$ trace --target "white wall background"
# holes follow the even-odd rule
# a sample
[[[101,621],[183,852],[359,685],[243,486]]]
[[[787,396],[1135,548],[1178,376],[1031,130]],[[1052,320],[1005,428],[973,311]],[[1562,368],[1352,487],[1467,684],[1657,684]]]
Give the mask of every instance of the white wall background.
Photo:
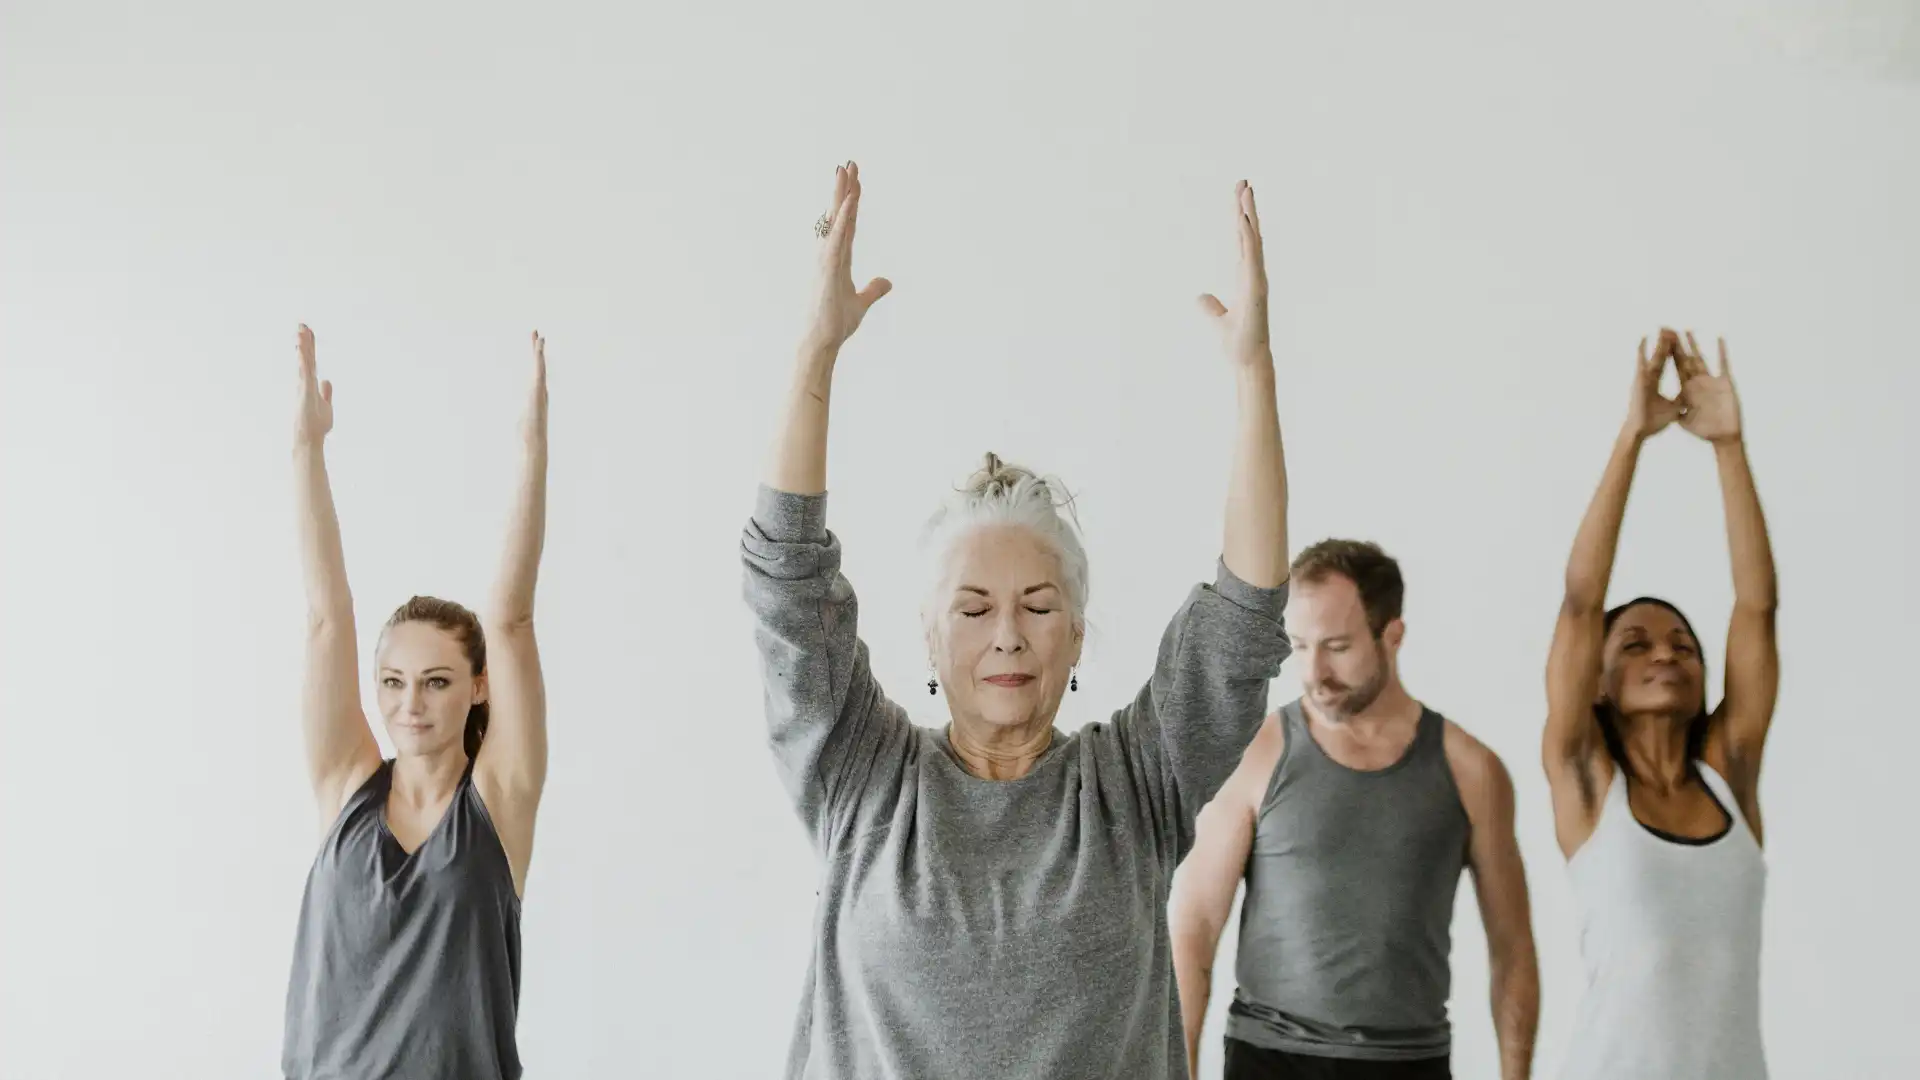
[[[1099,636],[1064,722],[1081,724],[1133,693],[1165,617],[1217,552],[1232,388],[1191,295],[1232,286],[1231,183],[1254,180],[1268,231],[1296,545],[1336,533],[1381,540],[1409,574],[1407,681],[1502,753],[1515,773],[1545,978],[1539,1074],[1556,1071],[1581,987],[1573,913],[1536,759],[1546,644],[1564,555],[1624,407],[1635,339],[1667,322],[1730,338],[1782,576],[1784,684],[1765,784],[1771,860],[1764,1003],[1777,1077],[1914,1075],[1913,779],[1912,365],[1920,351],[1920,33],[1899,4],[1609,5],[1607,15],[1512,6],[1103,3],[549,5],[512,14],[460,5],[6,2],[0,17],[0,478],[0,724],[0,1077],[264,1077],[275,1073],[292,929],[315,834],[295,719],[301,613],[286,466],[295,322],[314,325],[340,417],[329,451],[364,637],[411,591],[480,599],[497,552],[530,328],[550,336],[553,488],[539,614],[551,694],[553,764],[527,901],[523,1041],[529,1076],[770,1077],[782,1061],[808,946],[812,861],[767,762],[735,551],[808,290],[815,219],[838,159],[858,157],[869,184],[856,272],[898,284],[847,352],[837,393],[831,489],[879,672],[900,699],[925,708],[909,545],[938,494],[989,449],[1064,475],[1084,495]],[[1731,603],[1718,494],[1709,452],[1676,431],[1647,449],[1621,547],[1620,589],[1668,594],[1713,628]],[[1456,945],[1457,1076],[1492,1075],[1479,921],[1463,892]],[[1203,1072],[1218,1075],[1217,1016]]]

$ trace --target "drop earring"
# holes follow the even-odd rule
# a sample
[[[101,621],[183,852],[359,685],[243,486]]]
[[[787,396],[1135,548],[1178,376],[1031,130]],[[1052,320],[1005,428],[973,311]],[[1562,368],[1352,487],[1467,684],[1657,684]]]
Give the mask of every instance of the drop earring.
[[[928,691],[930,695],[936,695],[938,688],[937,678],[931,674],[927,682]]]
[[[1077,664],[1070,672],[1069,691],[1077,691]]]

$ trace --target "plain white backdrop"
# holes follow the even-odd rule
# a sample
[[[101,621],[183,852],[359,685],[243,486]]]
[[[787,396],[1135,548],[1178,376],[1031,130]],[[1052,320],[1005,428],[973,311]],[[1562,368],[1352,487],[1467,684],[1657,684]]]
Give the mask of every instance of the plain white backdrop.
[[[1667,323],[1729,338],[1781,575],[1784,682],[1764,783],[1771,865],[1763,1009],[1776,1077],[1914,1075],[1914,793],[1911,367],[1920,353],[1920,34],[1899,4],[1609,5],[1605,15],[1518,5],[1163,3],[544,5],[511,13],[468,5],[6,2],[0,9],[0,479],[0,1078],[275,1077],[292,933],[316,831],[296,727],[302,608],[288,489],[295,323],[312,324],[339,418],[328,449],[367,660],[378,621],[414,591],[481,601],[498,552],[533,327],[551,342],[551,496],[538,622],[550,691],[552,766],[526,898],[522,1049],[530,1076],[772,1077],[783,1060],[809,945],[813,862],[768,761],[736,551],[811,283],[812,232],[839,159],[858,158],[868,185],[855,271],[897,283],[844,354],[835,400],[830,506],[883,683],[929,724],[912,542],[936,499],[988,450],[1063,476],[1079,494],[1092,558],[1095,637],[1063,724],[1094,720],[1135,693],[1165,619],[1218,553],[1232,402],[1223,360],[1191,297],[1233,287],[1232,183],[1251,179],[1266,222],[1295,547],[1332,534],[1380,540],[1408,575],[1406,682],[1502,753],[1515,777],[1545,985],[1537,1075],[1555,1074],[1581,988],[1574,916],[1537,761],[1545,651],[1566,551],[1626,404],[1635,340]],[[1675,428],[1646,449],[1622,541],[1615,592],[1669,595],[1703,627],[1715,672],[1731,588],[1711,452]],[[1484,947],[1470,892],[1462,891],[1455,945],[1456,1076],[1493,1075]],[[1228,931],[1202,1075],[1217,1076],[1219,1014],[1233,987]]]

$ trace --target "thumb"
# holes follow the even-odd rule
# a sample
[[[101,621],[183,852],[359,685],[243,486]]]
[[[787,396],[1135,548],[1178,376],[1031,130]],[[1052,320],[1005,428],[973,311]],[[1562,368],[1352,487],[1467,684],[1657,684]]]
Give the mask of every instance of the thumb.
[[[331,405],[332,387],[330,380],[323,380],[320,385],[320,393],[323,401]]]
[[[886,295],[892,290],[892,284],[887,278],[874,278],[868,282],[866,286],[856,294],[862,305],[863,309],[869,307]]]
[[[1228,310],[1218,298],[1211,294],[1203,294],[1197,299],[1202,312],[1212,318],[1218,318],[1226,315]]]

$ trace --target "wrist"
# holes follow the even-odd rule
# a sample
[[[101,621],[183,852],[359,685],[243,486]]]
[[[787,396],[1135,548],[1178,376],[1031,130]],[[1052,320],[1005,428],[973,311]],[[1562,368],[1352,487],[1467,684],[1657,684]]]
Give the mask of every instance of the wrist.
[[[826,339],[809,336],[803,340],[797,352],[797,359],[800,369],[804,371],[831,371],[837,361],[837,357],[842,343]]]
[[[297,461],[304,461],[324,458],[324,438],[296,435],[291,449],[292,457]]]
[[[1736,432],[1709,440],[1717,455],[1739,454],[1744,448],[1742,432]]]
[[[1276,382],[1275,366],[1270,350],[1239,350],[1235,358],[1234,371],[1236,383],[1242,391],[1271,392]]]

